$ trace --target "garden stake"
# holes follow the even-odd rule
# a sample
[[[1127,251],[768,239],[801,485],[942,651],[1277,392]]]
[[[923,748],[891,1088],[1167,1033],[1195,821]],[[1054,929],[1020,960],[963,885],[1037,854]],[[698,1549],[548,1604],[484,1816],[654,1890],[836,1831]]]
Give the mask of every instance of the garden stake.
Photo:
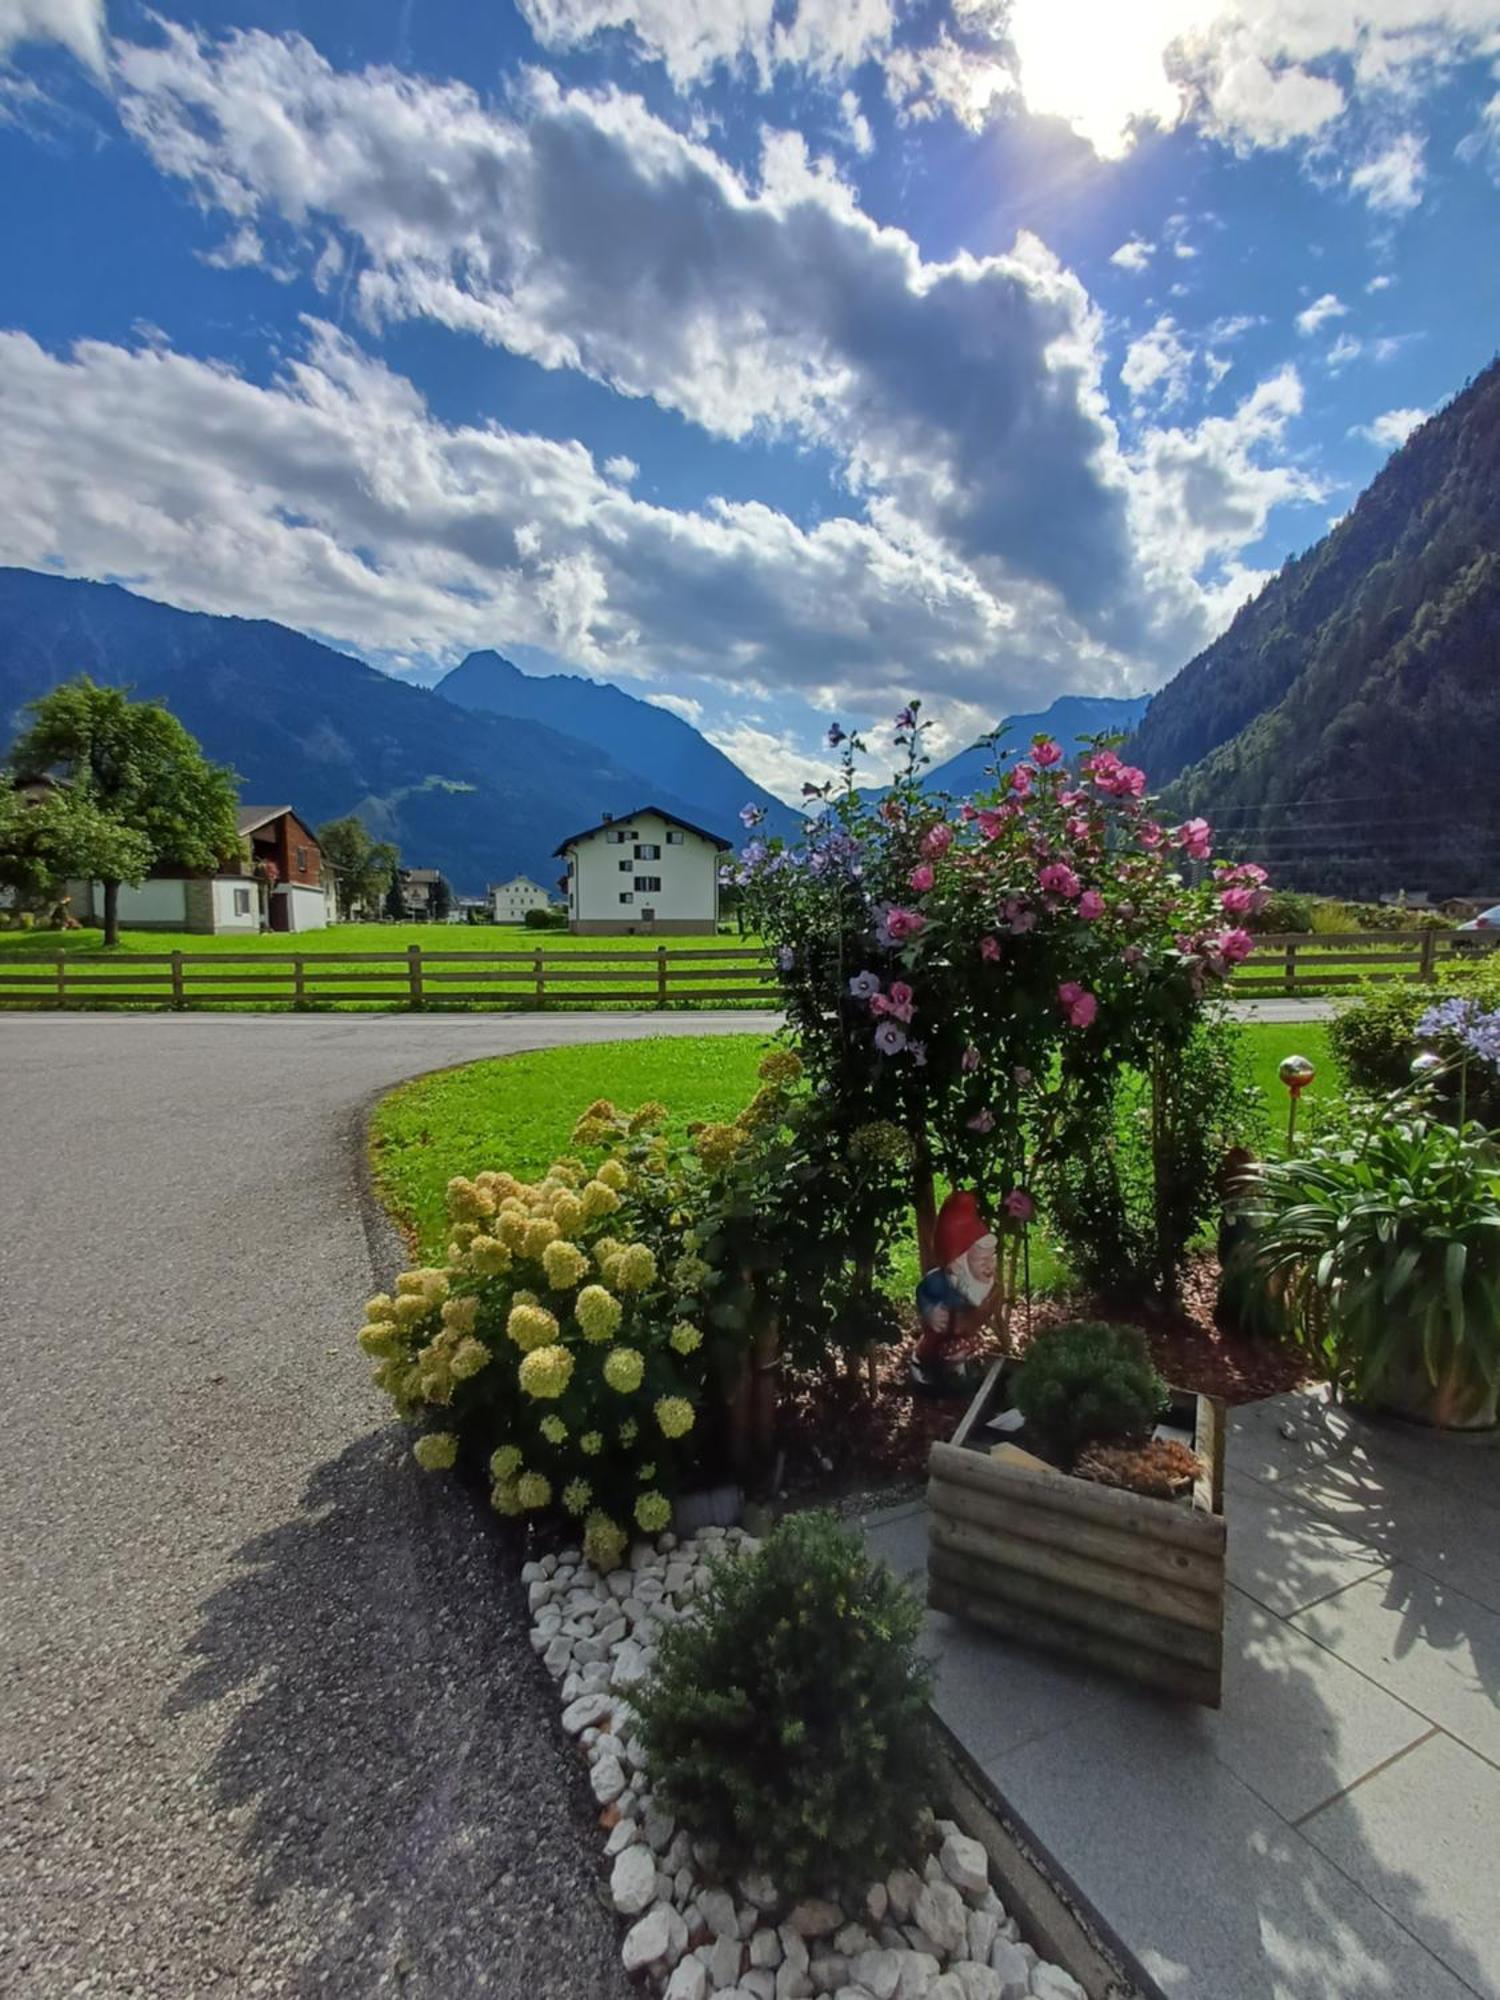
[[[1316,1071],[1310,1060],[1294,1053],[1285,1058],[1279,1066],[1279,1077],[1290,1093],[1287,1139],[1288,1150],[1293,1149],[1298,1105],[1301,1093],[1313,1082]]]

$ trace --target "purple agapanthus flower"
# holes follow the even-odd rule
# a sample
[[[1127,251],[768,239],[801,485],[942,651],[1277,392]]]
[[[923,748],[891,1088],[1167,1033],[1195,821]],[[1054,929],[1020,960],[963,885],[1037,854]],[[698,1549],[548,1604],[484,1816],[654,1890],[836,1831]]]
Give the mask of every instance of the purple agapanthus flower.
[[[910,706],[905,706],[894,719],[894,725],[898,730],[907,731],[914,729],[916,725],[916,714]]]
[[[757,840],[748,843],[741,853],[740,859],[748,868],[754,868],[763,864],[768,857],[769,849],[765,842]]]
[[[740,810],[739,817],[745,828],[752,828],[760,824],[766,818],[766,809],[754,803],[748,803]]]
[[[1437,1003],[1426,1012],[1417,1025],[1418,1036],[1425,1038],[1443,1036],[1453,1037],[1468,1053],[1500,1066],[1500,1009],[1487,1012],[1471,999],[1452,997]]]
[[[836,721],[829,727],[826,740],[830,748],[838,748],[847,738],[847,734]]]
[[[878,975],[870,970],[864,970],[849,979],[848,989],[851,995],[858,1000],[867,1001],[880,991],[880,980]]]
[[[907,1047],[907,1037],[904,1030],[894,1021],[887,1019],[881,1022],[874,1035],[875,1047],[884,1055],[893,1057]]]

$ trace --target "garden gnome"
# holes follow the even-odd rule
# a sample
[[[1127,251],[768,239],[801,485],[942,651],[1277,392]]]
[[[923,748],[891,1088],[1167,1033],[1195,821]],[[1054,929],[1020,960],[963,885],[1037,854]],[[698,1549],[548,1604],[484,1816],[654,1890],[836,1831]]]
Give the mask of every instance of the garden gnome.
[[[997,1275],[997,1246],[995,1236],[972,1191],[953,1190],[938,1212],[934,1234],[936,1266],[921,1279],[915,1295],[922,1329],[908,1366],[913,1387],[934,1392],[964,1392],[977,1378],[981,1330],[988,1320]]]

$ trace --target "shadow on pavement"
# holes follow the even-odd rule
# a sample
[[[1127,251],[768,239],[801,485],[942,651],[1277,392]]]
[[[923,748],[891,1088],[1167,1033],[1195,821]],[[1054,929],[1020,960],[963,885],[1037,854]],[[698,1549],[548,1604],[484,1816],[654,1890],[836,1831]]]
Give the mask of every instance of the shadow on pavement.
[[[287,1938],[286,1991],[317,1994],[526,1995],[531,2000],[625,1993],[614,1917],[602,1907],[586,1788],[556,1729],[554,1691],[528,1643],[526,1610],[500,1524],[456,1483],[418,1472],[394,1428],[368,1435],[311,1475],[297,1516],[240,1549],[235,1578],[205,1602],[191,1651],[196,1663],[168,1705],[169,1715],[222,1704],[227,1729],[205,1776],[218,1804],[240,1814],[258,1896]]]

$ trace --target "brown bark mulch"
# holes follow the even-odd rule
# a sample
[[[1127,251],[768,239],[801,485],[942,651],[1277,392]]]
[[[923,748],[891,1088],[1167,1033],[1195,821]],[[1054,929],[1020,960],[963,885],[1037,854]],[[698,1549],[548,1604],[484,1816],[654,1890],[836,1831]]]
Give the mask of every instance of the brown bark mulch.
[[[951,1435],[969,1399],[913,1394],[906,1382],[906,1346],[876,1349],[873,1389],[864,1370],[857,1379],[844,1374],[789,1379],[784,1384],[779,1438],[786,1453],[783,1486],[788,1493],[844,1492],[924,1481],[930,1445]],[[1213,1319],[1219,1267],[1210,1255],[1190,1267],[1178,1306],[1170,1311],[1143,1305],[1128,1309],[1085,1295],[1040,1298],[1014,1312],[1010,1351],[1021,1352],[1032,1335],[1043,1327],[1078,1318],[1100,1318],[1141,1327],[1160,1373],[1174,1386],[1220,1396],[1232,1405],[1275,1395],[1317,1378],[1304,1357],[1291,1348],[1220,1328]],[[992,1353],[1008,1351],[997,1338]]]

